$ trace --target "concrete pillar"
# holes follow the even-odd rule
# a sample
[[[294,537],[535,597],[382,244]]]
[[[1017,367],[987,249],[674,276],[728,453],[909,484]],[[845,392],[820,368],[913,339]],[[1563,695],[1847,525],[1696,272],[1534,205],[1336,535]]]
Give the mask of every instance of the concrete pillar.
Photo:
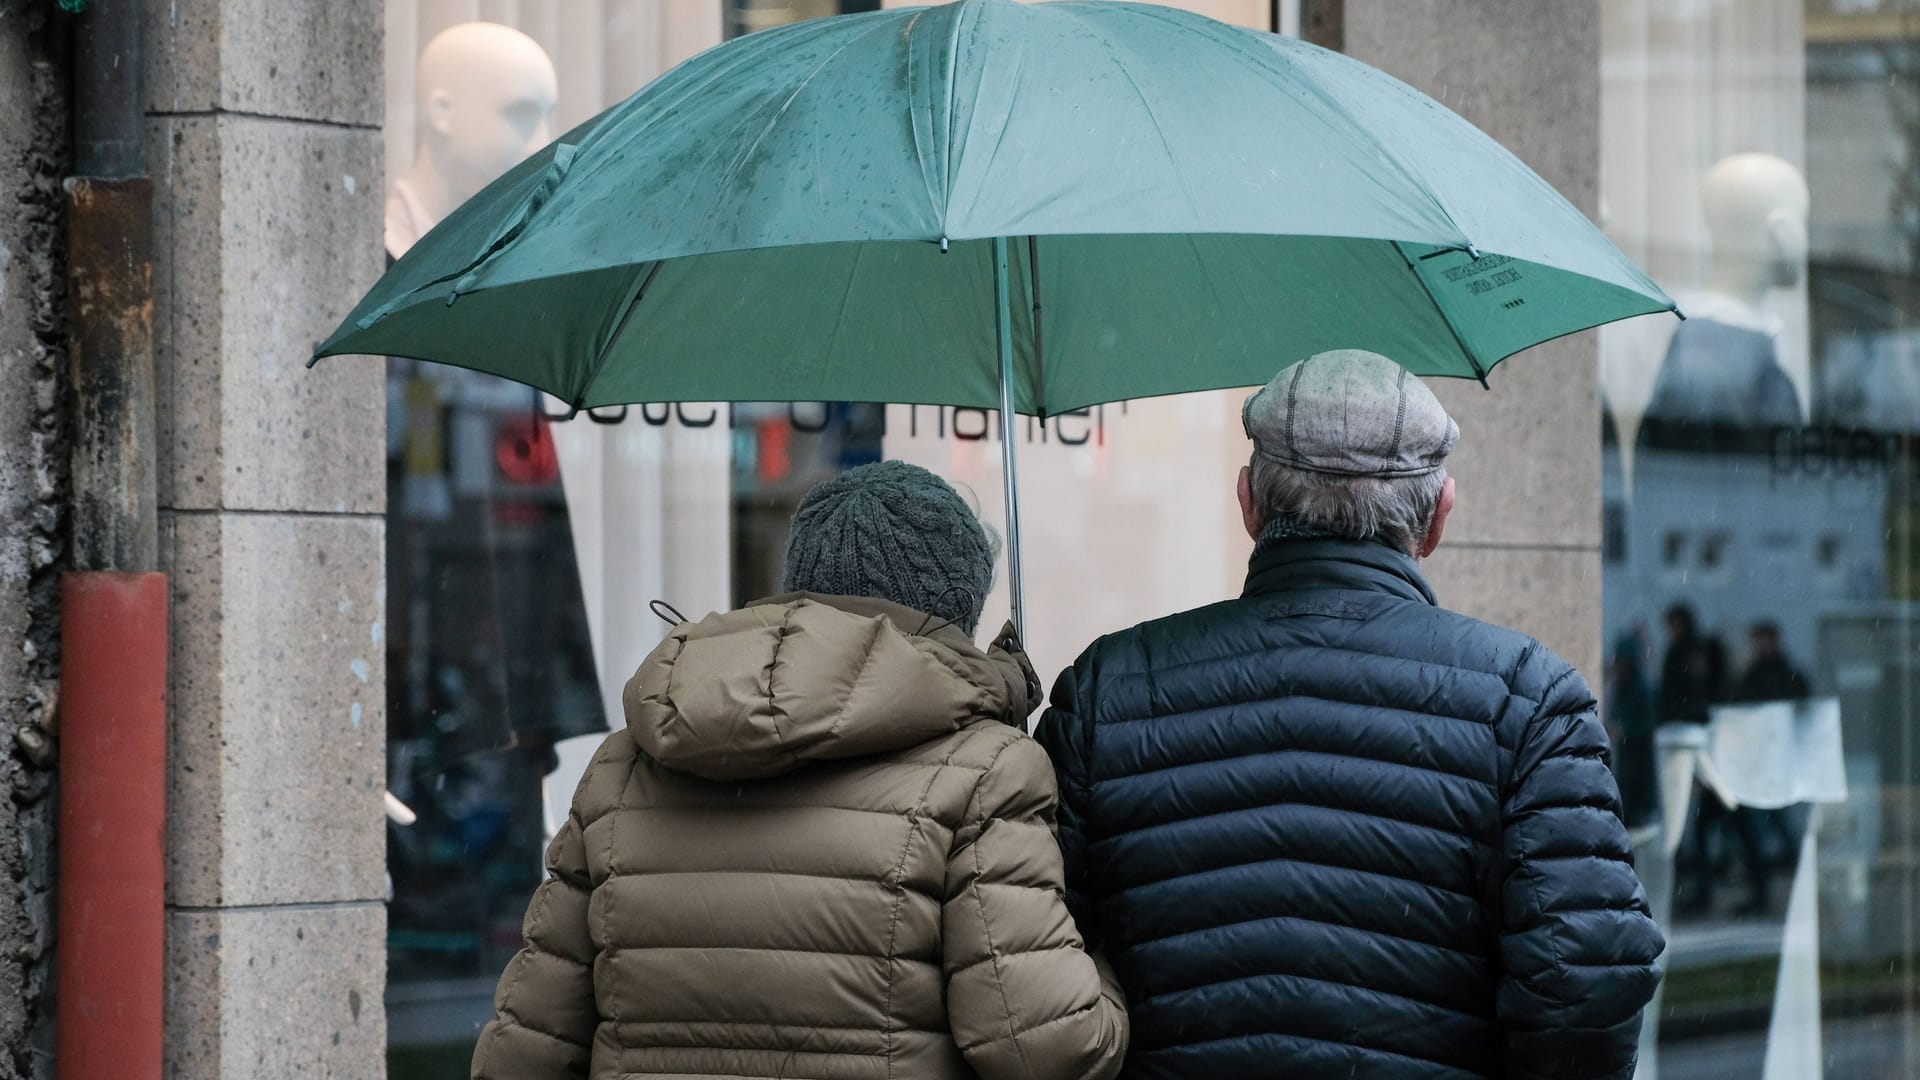
[[[1531,632],[1597,682],[1602,662],[1601,617],[1600,452],[1596,334],[1586,333],[1537,347],[1494,371],[1490,393],[1469,382],[1439,381],[1435,388],[1462,428],[1463,440],[1450,465],[1460,489],[1460,507],[1428,569],[1443,604]],[[1344,0],[1344,50],[1427,92],[1499,140],[1591,217],[1597,211],[1599,167],[1599,9],[1595,0]]]
[[[162,559],[173,588],[168,874],[167,1076],[181,1080],[299,1076],[359,1078],[384,1076],[384,891],[384,401],[382,365],[349,359],[304,371],[306,355],[382,272],[382,6],[374,0],[213,0],[189,5],[150,0],[146,10],[151,165],[156,199],[156,306]]]

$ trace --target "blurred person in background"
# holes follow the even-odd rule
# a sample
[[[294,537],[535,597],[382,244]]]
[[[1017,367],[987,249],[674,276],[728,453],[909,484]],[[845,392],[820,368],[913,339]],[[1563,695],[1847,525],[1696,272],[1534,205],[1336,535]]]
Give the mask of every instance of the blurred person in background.
[[[1645,674],[1645,644],[1638,627],[1617,641],[1607,671],[1605,706],[1607,731],[1613,747],[1612,762],[1620,790],[1625,819],[1629,826],[1641,826],[1659,820],[1659,807],[1654,733],[1656,725],[1655,696]]]
[[[1772,909],[1772,880],[1790,871],[1798,854],[1805,816],[1804,807],[1768,808],[1742,806],[1735,813],[1735,828],[1744,867],[1749,899],[1735,914],[1764,915]],[[1779,624],[1763,619],[1750,627],[1748,661],[1734,687],[1731,700],[1737,703],[1802,702],[1813,696],[1809,680],[1786,653]]]

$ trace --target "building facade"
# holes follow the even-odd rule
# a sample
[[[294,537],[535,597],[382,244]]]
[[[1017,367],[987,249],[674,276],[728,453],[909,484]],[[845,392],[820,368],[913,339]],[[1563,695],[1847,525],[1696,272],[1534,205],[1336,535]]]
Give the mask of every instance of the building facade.
[[[694,616],[777,590],[788,513],[815,480],[880,456],[913,459],[959,481],[1000,522],[999,438],[1015,437],[1022,458],[1030,648],[1047,677],[1101,631],[1237,593],[1247,551],[1230,488],[1247,452],[1232,392],[1122,403],[1004,431],[988,411],[811,403],[639,405],[570,419],[525,388],[393,360],[302,361],[434,210],[426,158],[452,145],[462,87],[532,73],[527,141],[566,131],[707,46],[793,19],[882,6],[866,0],[379,0],[261,5],[147,3],[145,66],[156,227],[155,304],[162,562],[172,584],[166,1066],[169,1077],[458,1077],[538,876],[542,842],[585,755],[618,714],[619,685],[666,628],[646,606],[659,598]],[[1487,0],[1189,0],[1181,5],[1239,24],[1312,36],[1399,76],[1484,128],[1555,185],[1680,298],[1691,319],[1641,321],[1548,343],[1498,369],[1490,393],[1466,382],[1436,386],[1465,435],[1453,462],[1462,504],[1428,569],[1443,603],[1530,631],[1583,668],[1600,691],[1645,877],[1671,940],[1668,982],[1644,1035],[1641,1076],[1920,1077],[1916,1005],[1920,640],[1920,10],[1914,0]],[[45,1075],[50,874],[48,688],[57,671],[55,580],[64,546],[58,220],[65,15],[40,0],[0,0],[0,182],[23,209],[0,223],[0,629],[29,648],[0,651],[0,730],[15,798],[0,807],[0,1031],[0,1075]],[[519,29],[546,61],[488,51],[426,56],[443,32],[479,20]]]

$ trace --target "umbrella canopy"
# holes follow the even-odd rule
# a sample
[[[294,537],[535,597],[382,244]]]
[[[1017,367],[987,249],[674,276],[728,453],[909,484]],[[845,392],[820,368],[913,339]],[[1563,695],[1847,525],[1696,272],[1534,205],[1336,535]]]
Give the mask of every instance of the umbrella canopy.
[[[821,19],[743,37],[699,56],[567,135],[465,204],[399,261],[315,354],[386,354],[445,362],[521,380],[579,407],[675,400],[837,400],[1000,407],[1004,349],[1013,408],[1044,417],[1105,401],[1261,383],[1286,363],[1328,348],[1370,348],[1423,375],[1482,377],[1508,355],[1555,336],[1674,305],[1572,206],[1497,143],[1440,105],[1379,71],[1330,51],[1150,4],[1082,0],[1033,5],[997,0]]]

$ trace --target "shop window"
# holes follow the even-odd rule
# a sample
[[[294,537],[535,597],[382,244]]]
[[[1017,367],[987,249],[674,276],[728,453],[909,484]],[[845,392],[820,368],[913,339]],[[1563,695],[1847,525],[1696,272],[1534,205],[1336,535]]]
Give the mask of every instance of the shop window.
[[[1602,193],[1610,234],[1672,291],[1690,318],[1682,324],[1633,323],[1601,332],[1606,474],[1623,515],[1607,522],[1603,620],[1608,640],[1644,664],[1614,664],[1606,693],[1621,787],[1651,901],[1669,940],[1666,984],[1644,1032],[1641,1067],[1666,1077],[1752,1075],[1831,1077],[1920,1075],[1913,1000],[1920,761],[1915,756],[1920,610],[1914,607],[1913,485],[1920,463],[1920,26],[1906,6],[1884,0],[1759,0],[1735,4],[1660,4],[1603,0]],[[1656,544],[1659,573],[1634,564],[1636,536]],[[1706,721],[1704,750],[1684,734]]]

